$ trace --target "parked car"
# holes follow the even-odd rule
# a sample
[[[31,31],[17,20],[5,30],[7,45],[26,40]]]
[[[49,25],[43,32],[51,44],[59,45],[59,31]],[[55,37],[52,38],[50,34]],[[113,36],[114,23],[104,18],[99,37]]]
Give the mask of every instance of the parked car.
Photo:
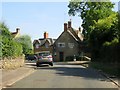
[[[25,57],[26,60],[32,60],[30,61],[34,60],[37,60],[37,56],[34,54],[29,54],[25,55]]]
[[[52,66],[53,66],[53,60],[52,56],[49,51],[44,51],[37,53],[37,57],[38,59],[36,61],[36,66],[38,67],[42,64],[48,64]]]

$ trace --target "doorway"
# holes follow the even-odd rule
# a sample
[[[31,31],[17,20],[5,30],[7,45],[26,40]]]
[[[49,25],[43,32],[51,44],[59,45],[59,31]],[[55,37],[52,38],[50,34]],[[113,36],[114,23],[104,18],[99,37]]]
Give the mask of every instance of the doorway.
[[[60,61],[59,59],[60,62],[64,61],[64,53],[63,52],[59,52],[59,57]]]

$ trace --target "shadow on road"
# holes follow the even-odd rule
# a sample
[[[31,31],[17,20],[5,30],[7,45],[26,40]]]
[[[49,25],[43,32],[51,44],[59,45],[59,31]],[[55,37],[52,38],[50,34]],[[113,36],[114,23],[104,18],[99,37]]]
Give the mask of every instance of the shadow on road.
[[[36,69],[37,67],[35,62],[29,62],[25,63],[26,66]],[[48,67],[50,65],[46,64],[42,64],[38,67]]]
[[[36,63],[34,62],[28,62],[25,64],[31,68],[34,68],[36,70],[44,70],[51,71],[55,71],[56,76],[57,75],[64,76],[72,76],[85,78],[90,79],[98,79],[102,81],[106,81],[105,80],[109,81],[109,80],[105,78],[105,77],[100,74],[101,73],[95,70],[90,68],[86,68],[82,66],[80,65],[82,64],[67,63],[61,63],[63,62],[58,63],[54,63],[54,66],[52,67],[48,65],[44,64],[46,65],[42,64],[44,65],[40,65],[40,67],[36,67]]]
[[[102,81],[106,81],[104,80],[110,81],[108,80],[104,77],[98,72],[92,69],[80,67],[71,67],[73,66],[69,67],[65,67],[63,64],[61,67],[53,67],[55,66],[51,67],[46,67],[40,68],[42,67],[35,68],[38,70],[47,70],[51,71],[52,70],[56,71],[55,74],[62,76],[72,76],[85,78],[90,79],[98,79]]]

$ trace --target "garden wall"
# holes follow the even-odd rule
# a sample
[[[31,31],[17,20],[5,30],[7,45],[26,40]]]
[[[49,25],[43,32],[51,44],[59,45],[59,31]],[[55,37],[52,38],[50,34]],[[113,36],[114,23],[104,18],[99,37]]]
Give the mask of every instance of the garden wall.
[[[25,61],[24,57],[17,57],[19,58],[9,59],[5,59],[0,61],[1,63],[0,64],[0,68],[3,69],[14,69],[24,66],[24,61]]]

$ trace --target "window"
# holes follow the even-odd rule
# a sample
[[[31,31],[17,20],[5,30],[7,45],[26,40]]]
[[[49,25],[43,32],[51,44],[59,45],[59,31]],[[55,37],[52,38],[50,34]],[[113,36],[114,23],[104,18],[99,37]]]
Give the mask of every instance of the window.
[[[39,44],[37,44],[36,43],[35,48],[39,48]]]
[[[58,47],[65,47],[65,43],[58,43]]]
[[[50,46],[47,44],[45,44],[45,47],[48,48]]]
[[[74,46],[74,43],[68,43],[68,47],[71,48],[75,47]]]

